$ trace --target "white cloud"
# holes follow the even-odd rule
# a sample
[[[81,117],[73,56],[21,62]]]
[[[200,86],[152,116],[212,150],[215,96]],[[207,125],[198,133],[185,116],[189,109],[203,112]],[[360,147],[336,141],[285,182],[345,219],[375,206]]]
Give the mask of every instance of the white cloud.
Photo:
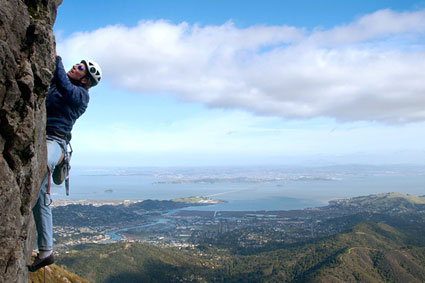
[[[329,117],[345,121],[368,120],[395,123],[400,123],[425,120],[425,50],[424,46],[425,26],[425,11],[399,13],[389,10],[383,10],[364,16],[349,24],[326,30],[316,29],[310,32],[299,28],[284,26],[254,26],[247,28],[237,28],[230,22],[220,26],[192,26],[186,23],[174,24],[164,21],[141,21],[136,27],[110,26],[90,32],[75,34],[58,43],[58,51],[68,60],[76,60],[86,56],[97,60],[102,66],[105,79],[116,87],[138,92],[160,93],[167,92],[177,96],[184,100],[201,102],[213,107],[243,109],[256,114],[295,118]]]

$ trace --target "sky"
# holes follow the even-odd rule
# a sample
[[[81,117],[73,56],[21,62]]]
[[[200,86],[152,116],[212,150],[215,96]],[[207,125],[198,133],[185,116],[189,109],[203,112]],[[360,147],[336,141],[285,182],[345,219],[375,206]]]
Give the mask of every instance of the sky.
[[[87,111],[74,125],[72,144],[74,150],[73,165],[82,166],[202,166],[289,165],[316,166],[346,164],[425,164],[425,1],[383,1],[316,1],[249,1],[198,0],[168,1],[99,1],[65,0],[59,8],[54,29],[58,54],[62,56],[66,70],[84,58],[95,60],[102,67],[103,77],[100,84],[90,90],[90,102]]]

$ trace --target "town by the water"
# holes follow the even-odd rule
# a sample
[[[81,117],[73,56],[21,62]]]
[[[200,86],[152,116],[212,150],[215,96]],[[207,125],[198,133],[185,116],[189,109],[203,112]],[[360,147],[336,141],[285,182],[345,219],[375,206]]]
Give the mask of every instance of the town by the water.
[[[261,248],[271,243],[278,244],[289,244],[317,237],[335,234],[351,226],[357,221],[373,220],[385,214],[394,215],[410,212],[425,214],[425,198],[393,193],[384,194],[331,201],[328,206],[300,210],[282,211],[208,211],[184,210],[190,206],[215,204],[220,201],[201,197],[194,197],[165,201],[148,200],[102,201],[78,201],[56,200],[53,211],[54,217],[54,233],[56,248],[59,253],[64,252],[76,245],[91,243],[109,243],[118,241],[135,242],[147,242],[163,246],[188,247],[208,243],[225,246],[247,248]]]

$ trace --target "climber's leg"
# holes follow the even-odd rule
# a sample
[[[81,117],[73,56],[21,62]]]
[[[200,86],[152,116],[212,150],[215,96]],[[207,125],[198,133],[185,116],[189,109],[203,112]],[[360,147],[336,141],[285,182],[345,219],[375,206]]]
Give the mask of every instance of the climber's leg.
[[[50,196],[47,192],[48,182],[49,184],[49,177],[47,173],[43,179],[41,187],[34,207],[33,208],[33,213],[37,229],[37,233],[38,247],[40,251],[45,251],[42,255],[48,256],[51,252],[53,248],[53,239],[52,214],[50,206]],[[62,150],[60,146],[56,141],[52,141],[48,140],[47,142],[48,162],[48,166],[51,172],[53,172],[55,166],[59,161],[62,155]]]

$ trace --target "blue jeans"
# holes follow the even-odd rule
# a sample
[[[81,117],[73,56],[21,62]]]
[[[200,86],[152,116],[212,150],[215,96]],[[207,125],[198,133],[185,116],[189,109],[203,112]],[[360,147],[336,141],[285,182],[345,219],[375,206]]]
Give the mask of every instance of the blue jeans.
[[[33,213],[37,231],[37,237],[38,249],[47,251],[53,249],[53,233],[52,214],[50,206],[50,195],[46,194],[49,178],[48,174],[46,174],[43,179],[41,187],[39,191],[38,197],[35,204],[33,208]],[[48,159],[47,164],[52,174],[55,167],[60,160],[62,155],[62,149],[58,142],[47,140],[47,147]]]

